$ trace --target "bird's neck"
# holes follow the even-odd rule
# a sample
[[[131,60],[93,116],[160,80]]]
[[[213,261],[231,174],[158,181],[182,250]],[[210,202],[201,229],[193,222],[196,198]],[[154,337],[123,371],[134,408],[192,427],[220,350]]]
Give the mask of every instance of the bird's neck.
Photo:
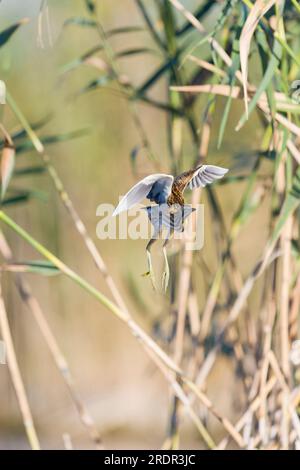
[[[167,200],[167,204],[170,206],[175,205],[173,204],[178,204],[182,206],[184,205],[184,199],[180,191],[172,190],[171,194],[170,195]]]

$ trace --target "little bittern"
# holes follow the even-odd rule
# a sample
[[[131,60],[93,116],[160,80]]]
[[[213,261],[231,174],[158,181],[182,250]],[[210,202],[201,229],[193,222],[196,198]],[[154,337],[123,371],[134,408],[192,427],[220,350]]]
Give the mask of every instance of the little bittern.
[[[150,249],[153,244],[158,238],[162,231],[163,227],[167,228],[168,232],[163,244],[163,251],[165,263],[165,267],[163,275],[163,287],[166,291],[169,278],[169,267],[167,258],[166,247],[168,242],[174,231],[182,232],[185,219],[195,210],[189,205],[185,205],[183,194],[187,186],[191,189],[203,187],[224,176],[228,170],[221,167],[210,165],[203,165],[196,168],[185,172],[175,178],[171,175],[163,174],[154,174],[146,177],[130,189],[130,190],[120,201],[113,214],[115,216],[124,211],[128,210],[133,206],[146,198],[158,205],[146,207],[148,217],[154,228],[153,235],[146,247],[148,264],[148,271],[145,275],[150,275],[153,286],[155,289],[155,280],[152,265]]]

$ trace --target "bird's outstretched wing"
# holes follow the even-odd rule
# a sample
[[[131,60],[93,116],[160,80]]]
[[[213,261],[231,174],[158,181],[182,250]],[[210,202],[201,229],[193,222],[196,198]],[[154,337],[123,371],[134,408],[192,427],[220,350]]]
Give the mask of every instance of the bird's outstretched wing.
[[[202,165],[195,169],[186,171],[175,178],[172,189],[174,192],[178,192],[182,194],[187,186],[190,189],[194,189],[198,187],[204,187],[208,184],[212,183],[214,180],[222,178],[228,171],[228,169],[212,165]]]
[[[228,169],[212,165],[202,165],[196,169],[189,181],[188,184],[189,189],[193,189],[201,187],[205,187],[208,183],[209,184],[218,179],[221,179],[228,171]]]
[[[146,177],[130,189],[128,193],[123,197],[114,211],[113,216],[115,216],[122,212],[130,209],[131,207],[140,202],[145,198],[147,198],[159,204],[165,203],[169,194],[170,194],[172,185],[174,180],[173,176],[165,174],[154,174]]]

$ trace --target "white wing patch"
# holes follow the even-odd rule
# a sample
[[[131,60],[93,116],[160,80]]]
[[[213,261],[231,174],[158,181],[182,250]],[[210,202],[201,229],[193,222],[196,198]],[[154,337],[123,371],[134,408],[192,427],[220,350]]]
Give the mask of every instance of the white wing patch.
[[[112,216],[115,216],[124,211],[128,210],[136,204],[137,204],[147,197],[152,187],[155,183],[159,181],[162,186],[169,189],[169,192],[171,192],[171,188],[174,180],[173,176],[164,174],[154,174],[146,177],[130,189],[128,193],[123,197],[114,211]]]
[[[191,180],[188,185],[189,189],[193,189],[201,187],[205,187],[207,184],[211,184],[214,180],[221,179],[228,171],[228,169],[212,165],[204,165],[196,170]]]

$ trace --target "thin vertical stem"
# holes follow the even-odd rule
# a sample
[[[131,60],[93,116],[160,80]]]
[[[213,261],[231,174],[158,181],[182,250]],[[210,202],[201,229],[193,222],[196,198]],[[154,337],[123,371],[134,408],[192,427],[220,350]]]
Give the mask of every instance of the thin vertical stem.
[[[33,316],[49,349],[54,361],[68,388],[72,399],[78,412],[79,417],[89,433],[97,448],[102,449],[102,441],[93,419],[84,403],[78,393],[75,387],[74,380],[67,361],[61,350],[49,325],[38,301],[34,296],[29,285],[21,274],[17,274],[15,278],[15,283],[21,298]],[[0,230],[0,251],[6,261],[12,261],[12,252],[2,232]]]
[[[287,221],[281,236],[282,260],[282,281],[281,286],[280,309],[280,325],[281,347],[281,365],[287,381],[289,380],[290,369],[289,358],[289,351],[290,347],[289,342],[289,294],[291,274],[291,242],[293,221],[293,217],[291,215]]]
[[[290,349],[289,338],[289,294],[291,271],[291,240],[293,220],[292,216],[290,216],[287,221],[281,236],[281,247],[283,252],[282,261],[282,277],[280,301],[280,333],[281,355],[281,362],[282,368],[286,381],[289,382],[290,378],[290,374],[289,353]],[[283,391],[282,406],[282,424],[281,429],[282,449],[289,449],[289,418],[288,407],[289,397],[284,389]]]
[[[28,440],[32,450],[40,450],[40,446],[37,434],[35,428],[30,408],[25,389],[19,368],[14,347],[10,328],[8,320],[5,306],[2,295],[2,290],[0,284],[0,326],[2,333],[2,337],[5,343],[7,356],[7,362],[9,370],[19,405],[23,420],[24,425]]]

